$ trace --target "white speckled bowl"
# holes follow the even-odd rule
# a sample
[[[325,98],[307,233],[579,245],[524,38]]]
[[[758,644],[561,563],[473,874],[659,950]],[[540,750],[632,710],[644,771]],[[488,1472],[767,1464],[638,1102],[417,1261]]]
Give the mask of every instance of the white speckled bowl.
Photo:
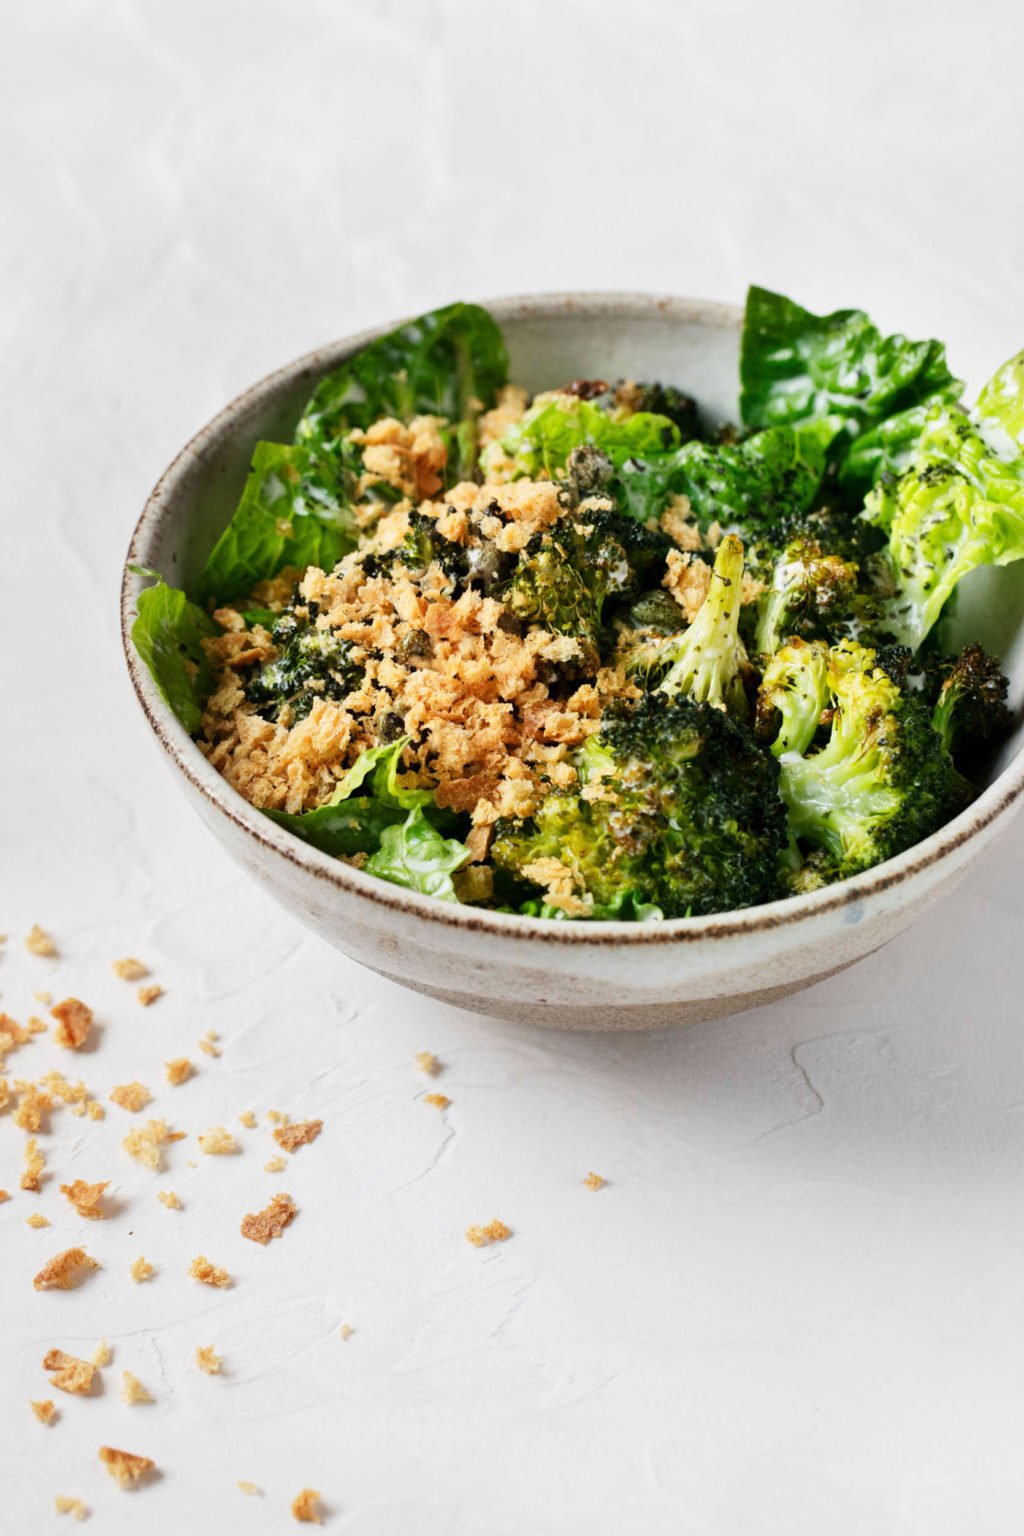
[[[163,701],[129,639],[140,580],[126,567],[122,592],[122,631],[129,669],[143,711],[192,804],[225,847],[279,901],[342,952],[405,986],[474,1011],[547,1026],[578,1029],[640,1029],[706,1020],[780,998],[844,968],[894,937],[953,886],[990,843],[1020,802],[1024,776],[1020,722],[977,801],[942,830],[894,860],[835,887],[737,913],[652,924],[560,923],[480,911],[414,895],[345,866],[297,840],[248,805],[208,764]],[[735,418],[740,312],[730,307],[681,299],[618,294],[508,298],[488,305],[505,330],[511,355],[511,377],[535,390],[578,376],[658,378],[692,390],[711,419]],[[261,438],[286,440],[317,377],[381,332],[373,330],[326,347],[281,369],[230,404],[182,450],[150,496],[135,530],[126,561],[161,570],[170,582],[189,586],[236,503],[254,443]],[[957,608],[957,640],[978,639],[1005,658],[1018,716],[1024,685],[1024,565],[979,573],[963,584]]]

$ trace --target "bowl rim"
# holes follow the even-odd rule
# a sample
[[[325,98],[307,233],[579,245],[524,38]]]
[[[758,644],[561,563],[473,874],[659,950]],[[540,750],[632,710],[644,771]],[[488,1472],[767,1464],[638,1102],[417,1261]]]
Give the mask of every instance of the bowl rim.
[[[279,367],[236,396],[188,440],[156,482],[135,525],[125,559],[120,596],[120,629],[126,664],[138,702],[162,750],[191,786],[221,815],[266,850],[324,882],[385,909],[453,929],[532,943],[593,946],[677,944],[746,937],[859,905],[913,879],[962,848],[1014,807],[1024,791],[1024,745],[976,800],[937,831],[903,853],[837,884],[758,906],[723,913],[650,922],[564,922],[489,911],[414,893],[344,864],[285,831],[253,807],[214,770],[163,699],[130,639],[137,597],[146,582],[132,567],[149,566],[148,551],[179,482],[228,430],[243,425],[249,414],[283,382],[326,370],[404,321],[391,321],[320,346]],[[732,304],[666,295],[611,291],[543,292],[479,300],[498,322],[570,314],[697,323],[710,328],[739,329],[743,311]]]

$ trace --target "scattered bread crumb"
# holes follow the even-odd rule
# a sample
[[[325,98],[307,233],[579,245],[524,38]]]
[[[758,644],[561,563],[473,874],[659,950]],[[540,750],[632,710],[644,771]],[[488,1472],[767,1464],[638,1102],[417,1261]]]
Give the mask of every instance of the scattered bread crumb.
[[[591,1170],[583,1181],[584,1186],[591,1190],[597,1191],[604,1186],[607,1181],[603,1177],[592,1171]]]
[[[80,1049],[87,1040],[93,1021],[93,1011],[77,998],[69,997],[50,1008],[51,1015],[58,1020],[58,1026],[54,1033],[54,1038],[57,1044],[68,1049]]]
[[[106,1214],[101,1205],[104,1193],[109,1185],[109,1180],[93,1184],[79,1179],[70,1184],[60,1184],[60,1192],[66,1195],[73,1207],[80,1216],[91,1219],[103,1219]]]
[[[274,1194],[267,1208],[258,1213],[248,1213],[241,1223],[241,1234],[245,1237],[266,1246],[272,1239],[280,1237],[281,1233],[292,1221],[297,1213],[297,1208],[289,1195],[285,1193]]]
[[[255,1484],[250,1481],[244,1480],[239,1480],[237,1486],[242,1492],[248,1496],[262,1496],[262,1490]]]
[[[96,1368],[89,1362],[70,1355],[59,1349],[51,1349],[45,1356],[42,1363],[44,1370],[51,1372],[50,1385],[69,1394],[85,1395],[90,1392]]]
[[[179,1210],[183,1208],[180,1200],[175,1191],[171,1190],[162,1190],[158,1192],[158,1200],[168,1209],[172,1209]]]
[[[192,1261],[188,1271],[189,1276],[205,1284],[216,1287],[225,1288],[231,1285],[231,1277],[227,1271],[214,1265],[201,1255]]]
[[[155,1267],[147,1261],[144,1256],[139,1256],[130,1267],[130,1274],[133,1281],[138,1284],[148,1281],[155,1273]]]
[[[466,1239],[476,1247],[486,1246],[494,1242],[505,1242],[512,1234],[511,1229],[498,1219],[494,1219],[486,1227],[470,1226],[466,1231]]]
[[[292,1501],[291,1510],[295,1520],[301,1523],[314,1523],[318,1525],[323,1524],[319,1504],[320,1493],[315,1489],[304,1488]]]
[[[112,969],[118,977],[126,981],[132,982],[140,980],[148,975],[148,969],[146,965],[131,956],[117,960],[112,963]]]
[[[49,934],[43,930],[39,924],[34,924],[25,939],[25,947],[32,954],[42,957],[54,957],[57,953],[55,942]]]
[[[222,1358],[218,1356],[212,1346],[201,1346],[196,1348],[195,1355],[196,1363],[200,1370],[209,1375],[221,1373]]]
[[[21,1189],[30,1192],[38,1192],[45,1164],[45,1158],[43,1154],[38,1148],[35,1138],[31,1137],[26,1144],[24,1156],[25,1168],[21,1178],[20,1185]]]
[[[26,1218],[26,1224],[33,1228],[39,1229],[52,1225],[45,1216],[37,1212]]]
[[[133,1373],[126,1370],[122,1372],[122,1386],[121,1393],[122,1401],[129,1405],[142,1404],[152,1404],[154,1400],[150,1393]]]
[[[221,1053],[220,1047],[215,1043],[219,1037],[215,1031],[209,1030],[202,1039],[197,1042],[199,1049],[205,1054],[212,1057],[219,1057]]]
[[[323,1123],[320,1119],[278,1126],[273,1132],[273,1137],[284,1150],[290,1152],[316,1139],[321,1132]]]
[[[47,1007],[52,1001],[52,993],[47,990],[40,990],[33,993],[34,999]],[[42,1026],[45,1031],[45,1024]]]
[[[4,1189],[0,1189],[0,1203],[3,1203],[11,1198],[8,1192]]]
[[[152,1100],[152,1096],[146,1086],[140,1082],[136,1081],[131,1083],[115,1086],[109,1096],[112,1102],[131,1112],[139,1112]]]
[[[58,1416],[58,1412],[53,1401],[46,1398],[46,1400],[30,1400],[30,1405],[37,1419],[45,1425],[52,1426]]]
[[[107,1446],[101,1446],[98,1453],[100,1460],[120,1487],[124,1489],[134,1486],[155,1465],[150,1458],[130,1453]]]
[[[13,1123],[19,1128],[31,1132],[35,1132],[45,1128],[42,1123],[52,1107],[52,1098],[47,1092],[41,1092],[35,1084],[18,1080],[14,1086],[19,1095]]]
[[[153,1169],[159,1169],[162,1161],[161,1146],[167,1141],[173,1139],[164,1120],[148,1120],[147,1125],[131,1130],[122,1143],[125,1150],[136,1160]]]
[[[180,1085],[189,1079],[193,1072],[192,1062],[186,1057],[171,1059],[165,1063],[165,1071],[167,1082],[173,1086]]]
[[[426,1075],[437,1076],[442,1069],[442,1065],[436,1056],[430,1052],[424,1051],[416,1054],[415,1058],[418,1070]]]
[[[208,1155],[223,1155],[233,1153],[239,1149],[233,1137],[224,1126],[218,1126],[198,1135],[198,1142],[200,1151]]]
[[[152,984],[139,988],[137,995],[137,1000],[144,1007],[148,1007],[165,993],[163,987],[157,984]]]
[[[80,1247],[73,1247],[58,1254],[47,1263],[34,1278],[33,1285],[37,1291],[53,1289],[68,1290],[77,1287],[88,1272],[100,1268],[99,1262],[93,1259]]]
[[[102,1120],[105,1116],[105,1111],[102,1105],[96,1099],[88,1102],[86,1107],[89,1118],[93,1120]]]
[[[249,1109],[239,1115],[239,1122],[244,1126],[248,1128],[255,1128],[258,1124],[254,1113]]]
[[[339,1331],[341,1340],[346,1341],[353,1334],[354,1330],[348,1323],[343,1323]]]
[[[424,1096],[424,1102],[428,1104],[443,1110],[449,1106],[451,1102],[450,1098],[442,1094],[436,1093],[431,1093]]]
[[[70,1515],[78,1521],[82,1521],[89,1517],[89,1509],[80,1498],[57,1495],[54,1502],[56,1513]]]
[[[264,1165],[264,1170],[271,1173],[275,1173],[283,1171],[287,1166],[287,1160],[277,1154]]]
[[[95,1368],[100,1369],[110,1365],[112,1358],[112,1351],[107,1341],[104,1337],[97,1346],[92,1358],[92,1364]]]

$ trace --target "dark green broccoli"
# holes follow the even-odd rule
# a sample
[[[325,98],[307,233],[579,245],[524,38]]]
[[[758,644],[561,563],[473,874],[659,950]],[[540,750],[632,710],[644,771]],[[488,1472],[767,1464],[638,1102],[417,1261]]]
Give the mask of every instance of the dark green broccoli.
[[[801,531],[792,536],[773,566],[770,586],[760,599],[754,644],[757,651],[764,655],[772,655],[786,639],[794,636],[809,639],[840,631],[852,615],[857,593],[859,568],[856,563],[828,550],[811,534]]]
[[[277,652],[273,659],[263,664],[244,686],[246,699],[258,706],[258,713],[265,719],[277,721],[287,705],[290,724],[307,717],[317,698],[340,700],[357,687],[363,671],[352,659],[351,646],[334,631],[317,627],[318,604],[311,602],[287,609],[276,617],[271,633]]]
[[[579,675],[593,675],[599,664],[602,632],[609,602],[632,598],[663,572],[671,541],[665,536],[607,510],[589,511],[560,519],[553,527],[534,536],[521,554],[512,577],[500,595],[510,612],[523,623],[534,623],[555,634],[575,637],[580,643]]]
[[[975,754],[981,748],[1006,734],[1011,724],[1011,715],[1007,706],[1008,680],[1002,672],[998,662],[976,643],[966,645],[957,657],[949,658],[929,658],[925,665],[925,695],[934,701],[931,724],[954,760]]]
[[[669,700],[647,696],[636,705],[608,715],[577,757],[582,789],[552,791],[530,821],[499,821],[492,849],[493,866],[515,891],[543,884],[544,868],[530,870],[539,860],[554,859],[572,872],[577,888],[601,910],[621,908],[635,894],[670,918],[751,906],[777,896],[778,862],[786,841],[786,814],[778,793],[778,767],[770,754],[760,749],[750,732],[716,708],[686,699]]]
[[[438,529],[436,519],[414,511],[408,514],[409,531],[398,544],[387,550],[367,553],[361,557],[362,567],[368,576],[391,576],[399,565],[414,573],[424,573],[430,565],[436,563],[453,582],[458,583],[466,577],[468,551],[458,544],[444,537]]]
[[[877,663],[876,651],[848,640],[834,646],[796,641],[775,653],[765,670],[757,714],[762,738],[778,723],[772,749],[781,764],[780,790],[788,810],[791,836],[802,853],[818,848],[829,861],[815,860],[816,879],[826,867],[834,879],[844,878],[900,853],[934,831],[955,810],[962,787],[941,739],[932,728],[930,709],[920,697],[900,689]],[[824,744],[814,749],[819,727],[828,727]]]
[[[682,443],[690,441],[701,436],[697,403],[694,398],[675,387],[656,383],[620,383],[616,388],[614,396],[616,404],[627,405],[631,411],[642,411],[666,417],[678,427]]]

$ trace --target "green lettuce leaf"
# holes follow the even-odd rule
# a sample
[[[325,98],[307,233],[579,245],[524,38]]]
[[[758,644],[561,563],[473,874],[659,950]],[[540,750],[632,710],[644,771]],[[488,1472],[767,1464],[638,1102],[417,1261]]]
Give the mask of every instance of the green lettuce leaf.
[[[200,728],[205,698],[212,685],[212,674],[202,644],[203,640],[220,632],[218,627],[202,609],[188,599],[183,591],[169,586],[160,578],[155,585],[144,589],[138,597],[137,616],[131,630],[133,642],[165,701],[188,732],[194,735]]]
[[[540,475],[554,478],[564,466],[572,449],[583,445],[593,445],[601,449],[616,467],[629,458],[646,458],[677,448],[681,440],[679,429],[668,417],[645,411],[619,417],[591,402],[569,394],[555,394],[539,400],[507,433],[495,449],[484,452],[485,467],[489,455],[513,458],[516,476],[535,478]]]
[[[998,427],[1006,434],[1013,451],[1020,452],[1024,446],[1024,351],[1017,354],[999,369],[983,390],[978,400],[977,413],[984,428]]]
[[[453,441],[449,443],[449,483],[470,477],[476,465],[476,419],[479,411],[492,405],[497,391],[507,380],[508,357],[501,331],[487,311],[473,304],[456,303],[417,318],[369,344],[322,379],[307,404],[294,436],[297,443],[332,452],[338,438],[354,428],[365,428],[382,415],[406,421],[419,414],[437,415],[455,424]]]
[[[346,499],[342,468],[307,448],[260,441],[253,451],[252,465],[237,509],[209,556],[199,582],[200,597],[227,602],[250,591],[257,582],[273,576],[286,567],[315,565],[329,570],[356,544],[357,528]]]
[[[470,857],[468,849],[458,840],[444,838],[427,819],[421,806],[415,806],[401,824],[387,827],[382,833],[379,848],[364,865],[366,872],[411,890],[452,902],[459,901],[451,877]]]
[[[351,856],[358,853],[372,853],[378,849],[383,833],[391,826],[403,820],[405,813],[393,807],[385,806],[373,796],[354,796],[335,806],[329,803],[308,812],[294,814],[269,810],[263,812],[266,816],[307,843],[332,856]]]

